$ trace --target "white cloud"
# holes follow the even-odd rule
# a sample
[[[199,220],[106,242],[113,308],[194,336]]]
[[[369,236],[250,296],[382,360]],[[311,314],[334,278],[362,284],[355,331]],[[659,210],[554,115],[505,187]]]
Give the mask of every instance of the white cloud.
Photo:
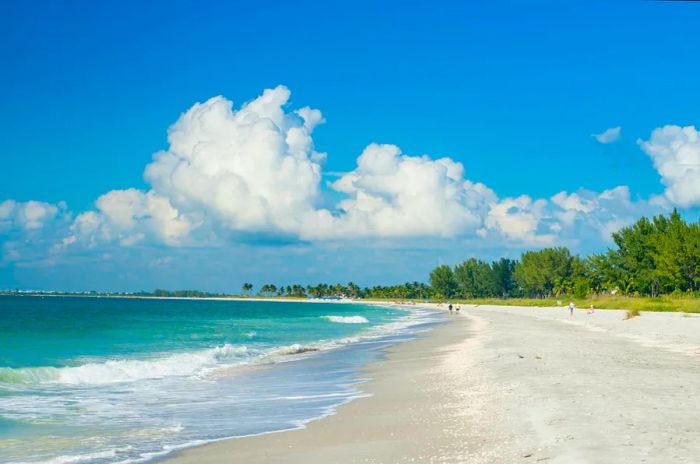
[[[653,197],[648,201],[632,199],[628,187],[621,186],[598,193],[582,189],[574,193],[560,192],[548,199],[533,200],[527,194],[516,198],[506,198],[493,205],[485,220],[485,228],[480,234],[487,238],[489,232],[499,234],[507,239],[529,246],[545,246],[565,243],[572,246],[580,246],[583,242],[604,243],[611,241],[611,234],[623,227],[631,224],[644,215],[656,214],[668,211],[668,204]]]
[[[632,200],[626,186],[598,193],[586,191],[561,192],[549,199],[526,196],[499,198],[491,188],[466,178],[463,165],[453,159],[406,155],[395,145],[369,144],[359,156],[354,170],[339,174],[337,179],[327,185],[341,199],[331,207],[321,207],[324,153],[316,151],[312,136],[314,128],[325,122],[321,111],[307,107],[294,110],[286,107],[291,94],[285,86],[277,86],[238,108],[221,95],[191,106],[168,130],[168,149],[155,154],[143,173],[151,188],[146,191],[131,189],[110,191],[97,199],[94,211],[79,213],[60,242],[63,248],[77,246],[92,248],[108,242],[128,246],[143,242],[174,246],[209,246],[227,244],[262,236],[288,240],[329,241],[416,237],[465,238],[506,245],[537,246],[578,242],[594,235],[597,241],[643,214],[662,210],[667,206],[660,197],[648,201]],[[21,214],[15,212],[16,207],[7,202],[0,204],[0,229],[11,214],[14,228],[20,223],[28,230],[44,224],[44,218],[58,213],[61,208],[37,202]],[[618,137],[621,132],[619,126],[599,134],[601,144]]]
[[[624,186],[619,186],[599,193],[588,191],[582,189],[575,193],[569,194],[562,192],[552,197],[552,201],[557,207],[554,212],[554,216],[561,222],[564,227],[568,227],[568,234],[573,237],[577,236],[582,239],[591,238],[595,236],[604,241],[610,241],[612,233],[623,227],[631,224],[642,216],[662,213],[668,211],[668,204],[652,200],[633,200],[628,187]]]
[[[370,144],[357,159],[357,168],[331,184],[331,188],[348,196],[338,204],[339,213],[334,217],[329,211],[319,211],[308,217],[301,232],[301,237],[309,239],[328,239],[370,236],[381,237],[430,236],[449,237],[474,232],[480,224],[482,216],[488,208],[488,202],[495,200],[495,194],[482,184],[476,184],[464,179],[462,165],[448,158],[434,160],[426,156],[404,156],[398,147],[391,145]]]
[[[611,128],[607,129],[599,134],[592,134],[591,136],[595,138],[599,143],[603,144],[607,144],[612,143],[616,141],[620,138],[621,134],[621,126]]]
[[[100,214],[93,212],[86,212],[78,215],[71,228],[74,235],[65,240],[66,244],[74,243],[78,237],[89,241],[93,245],[100,240],[110,241],[115,240],[124,245],[132,245],[145,239],[148,235],[167,245],[180,245],[191,229],[191,223],[172,206],[169,200],[152,192],[144,193],[135,189],[126,190],[114,190],[98,198],[96,205]]]
[[[13,200],[6,200],[0,203],[0,231],[7,231],[14,228],[18,228],[29,231],[42,229],[45,225],[53,220],[58,215],[60,210],[65,210],[65,204],[61,203],[56,205],[38,201],[17,202]]]
[[[222,97],[215,97],[202,104],[196,104],[179,119],[169,130],[170,149],[155,155],[153,162],[146,167],[145,176],[156,194],[170,200],[174,208],[188,217],[193,224],[212,222],[225,230],[255,232],[298,233],[303,216],[314,210],[315,203],[318,199],[323,155],[314,150],[311,132],[323,119],[320,111],[304,108],[294,113],[286,113],[283,108],[291,93],[284,86],[264,91],[264,94],[236,111],[232,107],[232,102]]]
[[[284,111],[291,92],[285,86],[264,90],[261,96],[234,110],[232,102],[220,96],[196,104],[181,116],[168,130],[169,148],[154,155],[152,162],[146,166],[144,177],[151,185],[151,191],[144,192],[133,189],[112,191],[99,198],[96,203],[98,211],[85,213],[77,217],[73,228],[74,236],[68,238],[68,242],[118,241],[125,245],[146,241],[162,242],[170,245],[189,244],[211,244],[233,233],[259,233],[297,237],[306,217],[315,215],[320,193],[321,167],[325,154],[315,151],[311,135],[313,128],[325,121],[320,111],[306,107],[293,112]]]
[[[0,202],[0,265],[4,262],[18,262],[29,259],[47,259],[51,252],[52,247],[65,235],[67,228],[71,221],[71,215],[67,212],[65,203],[61,202],[54,204],[38,201],[19,202],[11,199]]]
[[[666,186],[665,195],[672,203],[681,207],[692,207],[700,205],[700,135],[693,125],[684,127],[668,125],[653,130],[649,141],[638,140],[638,143],[652,160],[655,168],[660,174],[662,183]]]
[[[492,205],[484,221],[486,229],[496,232],[507,239],[531,245],[548,245],[553,243],[555,236],[556,228],[548,230],[542,230],[541,224],[546,221],[551,214],[548,210],[549,203],[545,199],[532,200],[528,195],[523,195],[516,198],[506,198]]]
[[[371,144],[359,156],[356,169],[343,175],[330,188],[348,196],[331,210],[319,208],[322,175],[320,166],[326,155],[315,150],[311,134],[314,128],[325,120],[320,111],[306,107],[295,111],[284,111],[291,92],[282,86],[266,91],[259,97],[236,110],[230,101],[221,96],[196,104],[179,118],[168,132],[169,148],[156,154],[145,170],[145,178],[151,185],[151,191],[122,190],[106,193],[96,203],[98,211],[79,214],[73,227],[74,235],[67,242],[106,240],[128,245],[149,239],[172,245],[187,243],[209,243],[224,240],[228,233],[261,233],[312,240],[352,239],[361,237],[452,236],[475,231],[496,195],[485,186],[464,179],[462,165],[448,158],[435,159],[403,155],[397,146]]]

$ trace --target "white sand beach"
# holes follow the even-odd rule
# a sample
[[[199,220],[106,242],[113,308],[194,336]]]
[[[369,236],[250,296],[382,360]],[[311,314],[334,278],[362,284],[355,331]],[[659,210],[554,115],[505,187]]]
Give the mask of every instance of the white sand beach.
[[[464,306],[460,315],[452,315],[450,322],[415,340],[391,347],[383,360],[367,367],[368,382],[359,387],[370,395],[339,407],[336,414],[310,423],[304,429],[223,441],[186,450],[168,459],[173,464],[202,463],[548,463],[696,463],[700,461],[700,316],[675,313],[644,313],[639,317],[623,322],[624,311],[599,311],[591,315],[579,310],[571,321],[565,309],[512,307]]]

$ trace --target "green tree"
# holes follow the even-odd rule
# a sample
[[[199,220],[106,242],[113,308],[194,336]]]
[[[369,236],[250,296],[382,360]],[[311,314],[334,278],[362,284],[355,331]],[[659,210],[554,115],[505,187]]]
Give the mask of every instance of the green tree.
[[[351,282],[349,282],[346,288],[347,296],[351,298],[358,298],[360,295],[361,289],[355,283]]]
[[[521,261],[515,266],[514,276],[517,283],[527,296],[544,298],[565,292],[570,284],[572,263],[573,259],[569,250],[563,247],[548,248],[538,251],[529,251],[522,254]]]
[[[242,289],[244,293],[244,294],[248,294],[254,289],[253,284],[249,283],[245,283],[242,285]]]
[[[471,258],[454,267],[454,276],[459,288],[459,296],[466,298],[478,298],[496,295],[496,278],[491,267],[488,263],[473,258]]]
[[[662,292],[677,292],[696,291],[698,287],[698,281],[700,268],[700,232],[698,224],[689,224],[683,220],[678,212],[674,211],[669,217],[665,233],[658,234],[654,261],[656,265],[656,274],[659,279]]]
[[[643,217],[630,227],[626,227],[612,234],[613,241],[618,247],[612,254],[613,261],[618,268],[616,274],[618,287],[626,293],[636,293],[654,296],[659,295],[660,281],[655,258],[659,241],[659,235],[665,233],[668,225],[667,218],[660,216],[650,220]]]
[[[493,296],[504,298],[515,296],[517,289],[517,285],[514,278],[514,274],[516,263],[516,261],[504,258],[501,259],[492,263],[491,266],[493,277],[495,294]]]
[[[442,265],[435,268],[430,274],[430,284],[437,297],[452,298],[457,295],[458,285],[453,272],[449,266],[445,265]]]

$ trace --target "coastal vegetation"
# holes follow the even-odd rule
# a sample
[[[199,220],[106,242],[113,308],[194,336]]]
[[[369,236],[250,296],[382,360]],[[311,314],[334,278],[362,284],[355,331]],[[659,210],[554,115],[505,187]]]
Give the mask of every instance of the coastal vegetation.
[[[592,304],[599,308],[615,308],[628,309],[633,317],[641,311],[673,311],[700,312],[700,223],[688,223],[675,211],[668,216],[660,215],[651,219],[643,218],[611,235],[614,246],[604,253],[583,257],[572,255],[568,248],[558,247],[524,252],[518,261],[503,259],[491,263],[471,258],[452,268],[446,265],[438,266],[429,275],[434,298],[454,299],[479,304],[547,305],[560,303],[564,299],[574,299],[580,304]]]
[[[356,299],[453,301],[467,303],[530,306],[547,306],[560,304],[565,300],[573,300],[580,305],[593,305],[597,308],[628,309],[633,316],[642,311],[673,311],[700,312],[700,223],[688,223],[675,211],[669,215],[643,219],[612,234],[613,246],[604,253],[581,257],[564,247],[551,247],[522,253],[519,259],[502,258],[489,262],[472,257],[454,266],[439,265],[429,273],[428,283],[414,281],[396,285],[361,287],[353,282],[310,285],[265,283],[258,288],[247,282],[240,288],[247,297],[312,298],[343,297]],[[179,297],[200,298],[234,296],[191,290],[170,290],[157,289],[152,292],[114,293],[83,292],[77,295],[133,296],[140,297]],[[0,294],[24,294],[28,292],[5,291]]]
[[[436,297],[469,299],[488,298],[528,298],[545,299],[565,296],[582,298],[605,295],[623,295],[655,298],[663,295],[696,297],[700,289],[700,224],[688,224],[676,211],[667,217],[662,215],[651,219],[643,218],[611,235],[615,246],[604,253],[592,255],[585,258],[574,255],[564,246],[524,252],[518,262],[503,259],[489,263],[471,258],[452,268],[445,265],[435,268],[430,275],[430,283]]]
[[[574,254],[566,247],[553,247],[524,252],[518,260],[503,258],[490,262],[471,257],[454,266],[439,265],[429,273],[429,283],[411,282],[401,285],[361,288],[354,283],[310,286],[265,284],[261,288],[261,293],[268,296],[315,297],[345,296],[350,298],[449,301],[467,302],[476,304],[555,305],[571,299],[582,305],[593,305],[599,309],[614,308],[626,309],[636,316],[641,311],[673,311],[700,312],[700,223],[688,223],[675,211],[669,215],[640,219],[635,223],[612,234],[613,247],[603,253],[582,257]]]

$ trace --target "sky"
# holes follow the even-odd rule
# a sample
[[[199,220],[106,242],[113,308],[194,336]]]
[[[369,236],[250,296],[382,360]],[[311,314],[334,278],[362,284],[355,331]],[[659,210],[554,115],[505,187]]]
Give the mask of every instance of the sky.
[[[700,61],[700,6],[692,2],[559,2],[542,0],[493,2],[265,2],[264,6],[247,2],[4,2],[0,12],[0,166],[0,288],[131,291],[159,287],[235,292],[243,282],[280,284],[354,281],[366,286],[427,279],[428,270],[439,264],[454,264],[468,258],[517,257],[523,250],[562,245],[584,255],[611,247],[610,234],[640,217],[678,210],[696,221],[700,204],[700,93],[697,89]]]

